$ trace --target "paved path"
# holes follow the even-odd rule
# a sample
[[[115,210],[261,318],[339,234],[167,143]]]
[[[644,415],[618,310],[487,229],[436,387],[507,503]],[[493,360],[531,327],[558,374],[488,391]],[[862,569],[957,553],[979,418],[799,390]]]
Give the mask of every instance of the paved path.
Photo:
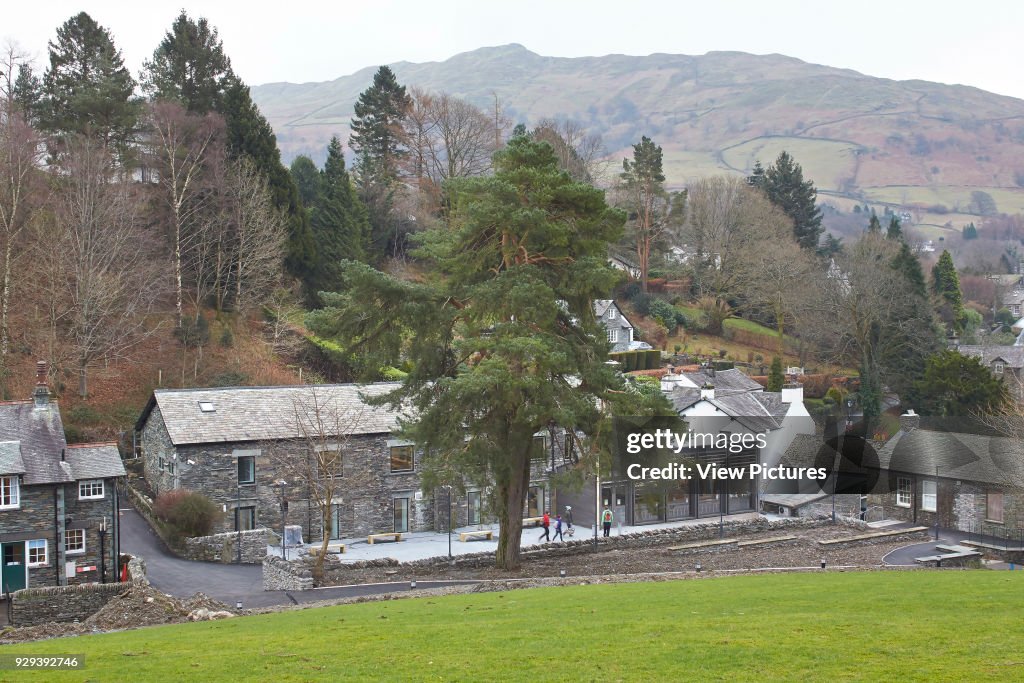
[[[913,558],[941,554],[936,548],[936,544],[951,545],[957,544],[972,537],[969,533],[945,528],[939,530],[939,540],[934,539],[934,527],[931,532],[932,536],[928,542],[920,543],[903,547],[892,551],[883,558],[883,563],[888,565],[911,566],[922,566],[916,562]]]
[[[391,592],[411,589],[408,583],[392,583],[331,587],[306,591],[264,591],[262,587],[262,569],[260,565],[237,565],[190,561],[182,559],[169,552],[147,523],[134,509],[126,508],[121,512],[121,546],[123,551],[144,558],[146,565],[147,577],[155,589],[184,599],[199,591],[231,606],[241,601],[245,608],[302,603]],[[474,584],[478,581],[417,581],[417,588],[431,588],[453,585]]]

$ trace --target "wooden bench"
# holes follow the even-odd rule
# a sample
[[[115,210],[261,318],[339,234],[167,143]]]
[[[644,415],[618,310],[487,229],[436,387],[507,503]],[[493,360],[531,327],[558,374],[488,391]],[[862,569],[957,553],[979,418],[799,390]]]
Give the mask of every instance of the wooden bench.
[[[539,526],[542,522],[544,517],[527,517],[522,519],[522,527]]]
[[[713,547],[720,546],[733,545],[737,544],[737,540],[733,539],[727,539],[723,540],[713,540],[696,542],[677,546],[668,547],[667,550],[672,551],[688,550]]]
[[[749,547],[775,543],[786,542],[796,540],[797,536],[783,536],[768,538],[743,541],[738,543],[738,547]]]
[[[327,547],[327,554],[344,554],[346,551],[346,545],[342,543],[329,543]],[[309,548],[309,552],[312,557],[319,553],[321,546],[317,545]]]
[[[489,541],[493,540],[493,530],[475,530],[477,531],[459,532],[460,542],[466,542],[471,539],[483,539]]]
[[[860,541],[877,539],[908,534],[916,533],[924,531],[929,531],[929,527],[917,526],[919,527],[913,527],[888,531],[877,532],[826,540],[819,540],[818,544],[824,546],[840,545],[846,543],[851,543]]]
[[[398,542],[402,540],[402,532],[389,532],[385,533],[370,534],[368,537],[368,544],[373,544],[379,540],[390,539],[395,542]]]

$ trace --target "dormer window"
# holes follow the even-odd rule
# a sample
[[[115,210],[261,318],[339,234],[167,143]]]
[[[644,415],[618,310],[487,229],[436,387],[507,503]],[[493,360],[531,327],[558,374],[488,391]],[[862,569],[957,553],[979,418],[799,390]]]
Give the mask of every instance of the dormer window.
[[[614,306],[609,308],[608,315],[608,319],[611,320],[615,320],[617,316],[617,312],[615,307]]]
[[[215,408],[213,403],[208,401],[199,401],[199,407],[201,412],[206,413],[210,413],[215,412]]]
[[[994,374],[998,375],[1002,375],[1004,371],[1004,364],[1001,362],[995,362],[993,368]]]

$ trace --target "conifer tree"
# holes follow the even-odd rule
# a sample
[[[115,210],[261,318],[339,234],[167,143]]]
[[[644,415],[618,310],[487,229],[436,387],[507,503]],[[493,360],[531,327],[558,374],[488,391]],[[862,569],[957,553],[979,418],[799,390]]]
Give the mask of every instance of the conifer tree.
[[[121,53],[115,46],[108,30],[99,25],[84,11],[67,20],[57,31],[57,39],[49,43],[49,65],[43,77],[43,99],[39,106],[39,124],[44,131],[56,136],[85,135],[95,140],[104,147],[114,150],[123,158],[127,154],[129,143],[137,129],[142,104],[133,94],[136,83],[124,65]]]
[[[962,295],[959,279],[952,257],[948,250],[944,250],[932,271],[932,283],[933,291],[937,298],[939,313],[945,323],[956,333],[962,332],[964,319]]]
[[[312,209],[322,192],[320,172],[310,157],[303,155],[298,155],[291,164],[289,171],[298,190],[301,201],[306,209]]]
[[[772,392],[778,392],[782,390],[785,381],[783,370],[781,357],[775,356],[772,361],[769,373],[767,387],[767,391]]]
[[[804,180],[802,168],[787,152],[783,151],[772,165],[761,171],[759,163],[755,164],[754,172],[748,179],[748,183],[762,190],[771,202],[781,209],[793,222],[794,235],[798,243],[805,249],[817,249],[819,240],[823,231],[821,211],[816,206],[816,190],[812,181]]]
[[[886,235],[887,239],[894,240],[902,240],[903,236],[901,224],[897,216],[893,214],[890,219]]]
[[[216,28],[211,27],[205,17],[193,21],[183,10],[155,51],[152,59],[143,63],[143,90],[154,99],[175,100],[191,113],[204,114],[214,111],[222,111],[224,94],[233,77],[229,58],[225,54]]]
[[[868,234],[881,234],[881,224],[878,218],[876,213],[872,210],[867,230]]]

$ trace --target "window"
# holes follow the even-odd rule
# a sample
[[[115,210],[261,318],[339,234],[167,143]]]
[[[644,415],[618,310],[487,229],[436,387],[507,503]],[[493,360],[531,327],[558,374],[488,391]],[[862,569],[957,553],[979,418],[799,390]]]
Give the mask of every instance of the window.
[[[0,508],[17,508],[20,504],[20,488],[18,476],[11,476],[9,477],[0,477]]]
[[[611,320],[615,320],[617,316],[617,312],[615,307],[611,306],[608,311],[608,319]]]
[[[238,484],[250,484],[255,482],[255,456],[239,456],[237,462]]]
[[[534,435],[530,454],[531,460],[543,462],[547,457],[547,452],[545,444],[545,437],[542,435]]]
[[[896,502],[897,506],[904,507],[910,507],[912,503],[912,498],[911,479],[906,477],[898,477],[897,481]]]
[[[213,402],[203,401],[199,401],[199,407],[202,413],[210,413],[215,412],[215,408]]]
[[[924,511],[933,512],[937,512],[937,482],[933,481],[922,481],[922,496],[921,509]]]
[[[1004,364],[1001,362],[995,362],[993,368],[994,374],[998,375],[1002,375],[1004,371]]]
[[[317,453],[317,476],[319,480],[330,481],[343,476],[343,453],[336,445],[329,448],[318,448]]]
[[[412,471],[414,468],[414,447],[411,445],[403,445],[399,446],[392,446],[390,449],[390,466],[391,472],[399,472]]]
[[[65,531],[65,548],[67,554],[80,554],[85,552],[85,529],[69,529]]]
[[[331,504],[331,525],[329,537],[330,540],[335,540],[340,539],[341,522],[342,514],[342,506],[339,504]]]
[[[481,492],[477,491],[471,491],[467,493],[467,499],[468,515],[467,522],[470,526],[481,524],[482,503]]]
[[[394,512],[394,532],[408,532],[409,528],[409,498],[396,498],[393,500]]]
[[[256,508],[253,506],[240,507],[235,509],[235,531],[248,531],[256,528]]]
[[[47,542],[44,538],[37,540],[30,540],[27,542],[28,556],[28,566],[43,566],[47,564]]]
[[[164,459],[161,455],[158,460],[158,470],[160,471],[164,471],[165,467],[165,463]]]
[[[986,511],[985,516],[987,521],[1002,523],[1004,521],[1003,508],[1003,492],[989,492],[986,497]]]
[[[618,329],[607,329],[607,338],[609,342],[613,343],[617,343],[618,339]]]
[[[90,499],[102,499],[104,496],[104,481],[98,480],[85,480],[79,482],[79,500]]]

